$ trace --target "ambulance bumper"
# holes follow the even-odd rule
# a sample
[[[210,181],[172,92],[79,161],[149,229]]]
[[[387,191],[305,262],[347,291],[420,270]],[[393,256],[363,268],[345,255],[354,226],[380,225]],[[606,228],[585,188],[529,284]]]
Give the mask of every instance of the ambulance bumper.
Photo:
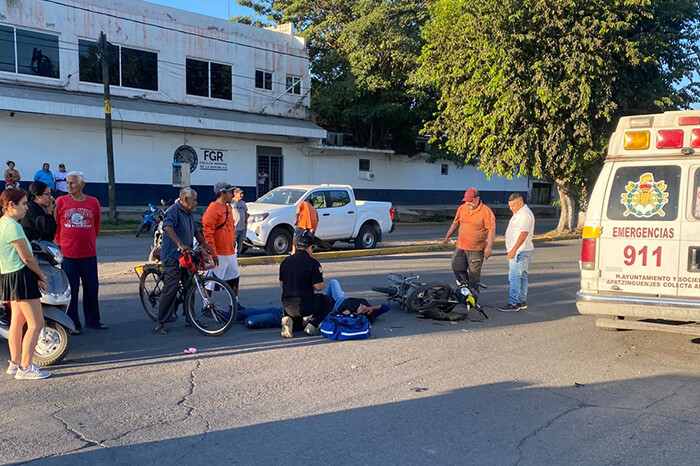
[[[631,317],[643,319],[663,319],[683,321],[700,321],[700,300],[665,298],[657,298],[638,296],[619,296],[603,295],[578,291],[577,296],[577,308],[579,313],[589,315],[602,315]]]

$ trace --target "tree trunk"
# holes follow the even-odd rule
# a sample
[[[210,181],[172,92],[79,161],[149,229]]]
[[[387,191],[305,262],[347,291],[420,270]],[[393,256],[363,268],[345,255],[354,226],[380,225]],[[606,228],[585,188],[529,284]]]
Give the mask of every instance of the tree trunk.
[[[576,229],[578,230],[582,230],[584,226],[586,218],[587,211],[581,209],[578,214],[577,226]]]
[[[567,231],[573,229],[574,209],[569,187],[560,180],[556,180],[557,191],[558,191],[561,208],[559,222],[556,231],[561,232]]]

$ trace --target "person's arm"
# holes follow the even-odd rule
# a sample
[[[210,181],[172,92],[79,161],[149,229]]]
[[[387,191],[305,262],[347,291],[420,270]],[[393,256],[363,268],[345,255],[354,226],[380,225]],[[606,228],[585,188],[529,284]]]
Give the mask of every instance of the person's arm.
[[[301,216],[302,203],[306,201],[302,201],[297,207],[296,211],[296,215],[294,223],[294,225],[298,227],[299,226],[300,214]]]
[[[95,234],[96,238],[99,234],[101,225],[101,206],[98,201],[95,197],[95,202],[96,206],[95,211],[95,224],[94,226],[95,230]]]
[[[283,281],[280,280],[279,283],[281,288],[283,288]]]
[[[245,213],[244,220],[246,228],[247,228],[247,226],[250,215],[247,208],[247,204],[245,208]]]
[[[524,243],[527,238],[529,234],[527,231],[522,231],[519,236],[516,242],[509,252],[508,250],[507,258],[508,260],[513,259],[514,259],[518,249]]]
[[[46,290],[46,278],[28,247],[25,239],[23,237],[12,242],[13,247],[14,247],[23,263],[34,273],[37,275],[39,281],[39,285],[42,290]]]
[[[21,180],[21,176],[18,170],[15,170],[16,176],[15,182],[19,182]]]
[[[218,260],[218,255],[216,249],[214,237],[215,233],[215,229],[221,222],[216,214],[214,209],[210,207],[205,212],[202,218],[202,233],[200,233],[198,229],[195,233],[195,236],[200,244],[206,244],[210,245],[210,249],[215,260]],[[202,236],[202,240],[197,236],[198,232]]]
[[[195,238],[198,242],[201,247],[206,250],[212,255],[216,265],[218,265],[218,256],[214,252],[213,248],[206,240],[206,239],[199,230],[195,230]],[[213,242],[210,244],[214,244]]]
[[[495,237],[495,216],[491,210],[491,209],[487,207],[488,211],[485,217],[485,226],[488,231],[486,242],[484,249],[484,259],[488,259],[492,254],[492,248],[494,243]]]
[[[61,235],[62,223],[60,218],[62,210],[61,207],[61,199],[56,202],[56,206],[54,211],[54,215],[56,226],[56,231],[55,235],[54,242],[60,246],[61,244]]]
[[[449,239],[459,227],[459,220],[456,218],[450,226],[442,242],[443,246],[447,246]]]
[[[313,287],[315,291],[323,291],[323,290],[325,286],[323,281],[321,281],[321,282],[313,284]]]

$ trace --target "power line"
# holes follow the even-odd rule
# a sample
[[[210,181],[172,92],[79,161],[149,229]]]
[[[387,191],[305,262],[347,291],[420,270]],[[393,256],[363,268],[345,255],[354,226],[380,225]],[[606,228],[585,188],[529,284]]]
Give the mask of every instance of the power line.
[[[97,12],[81,6],[66,4],[56,0],[41,0],[46,3],[50,3],[94,14],[96,14],[134,23],[191,36],[207,39],[238,46],[266,52],[278,54],[300,59],[308,60],[308,56],[295,54],[287,52],[272,50],[262,47],[226,39],[218,38],[197,33],[193,33],[170,27],[156,24],[145,21],[125,17],[105,12]]]

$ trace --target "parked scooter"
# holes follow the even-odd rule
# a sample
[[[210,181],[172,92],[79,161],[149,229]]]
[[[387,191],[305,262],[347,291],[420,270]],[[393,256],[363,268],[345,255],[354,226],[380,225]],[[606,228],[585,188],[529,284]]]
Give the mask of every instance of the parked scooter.
[[[158,224],[162,221],[164,214],[165,202],[161,198],[161,204],[163,208],[154,205],[150,203],[148,205],[148,210],[145,210],[142,214],[142,221],[134,236],[139,237],[143,231],[154,232]]]
[[[45,321],[45,326],[42,330],[32,360],[33,364],[41,367],[55,364],[63,359],[69,351],[70,343],[70,331],[75,331],[76,327],[71,319],[67,316],[66,311],[71,299],[71,289],[64,271],[57,267],[63,262],[63,257],[59,247],[54,243],[46,241],[33,241],[31,245],[34,256],[47,279],[47,286],[46,291],[42,291],[40,300]],[[7,339],[11,320],[10,302],[0,303],[0,336]]]

